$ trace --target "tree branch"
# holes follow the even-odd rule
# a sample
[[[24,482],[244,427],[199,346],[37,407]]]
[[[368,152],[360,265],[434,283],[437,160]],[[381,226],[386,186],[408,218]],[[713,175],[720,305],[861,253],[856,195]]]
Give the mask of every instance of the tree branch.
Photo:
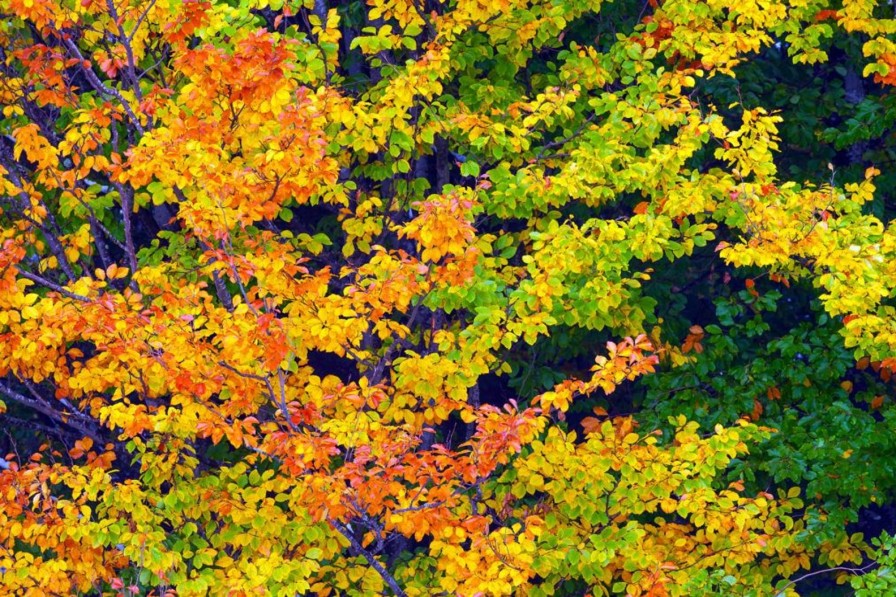
[[[390,572],[367,550],[362,545],[354,536],[346,525],[330,518],[329,522],[332,526],[349,541],[352,547],[367,560],[370,565],[383,579],[397,597],[407,597],[407,595]]]
[[[86,426],[86,421],[80,421],[81,418],[91,420],[80,413],[75,412],[68,416],[56,410],[48,403],[42,399],[41,400],[29,398],[17,392],[5,384],[0,383],[0,393],[13,401],[38,412],[57,422],[67,426],[91,438],[98,445],[102,445],[104,441],[101,436],[99,431]],[[74,418],[80,420],[71,420]]]
[[[272,384],[268,377],[242,371],[222,360],[218,362],[219,365],[243,378],[251,379],[262,382],[265,386],[272,402],[277,406],[284,418],[288,427],[296,433],[300,430],[292,421],[285,398],[285,376],[282,371],[278,371],[278,378],[280,389],[280,398],[278,399]]]
[[[874,561],[860,568],[853,568],[840,566],[818,570],[804,574],[791,580],[776,592],[783,595],[788,588],[806,579],[823,574],[839,571],[843,571],[858,575],[864,574],[871,569],[879,565],[877,561]]]
[[[58,293],[68,298],[82,302],[91,302],[91,299],[87,297],[70,291],[61,286],[50,281],[36,274],[30,272],[19,267],[15,268],[21,276]]]
[[[81,68],[91,85],[95,90],[104,95],[116,98],[120,103],[130,119],[131,119],[140,135],[146,133],[144,129],[129,103],[121,94],[118,90],[107,86],[100,80],[89,66],[87,61],[82,54],[75,43],[67,36],[63,35],[62,41],[66,48],[77,58],[81,61]]]

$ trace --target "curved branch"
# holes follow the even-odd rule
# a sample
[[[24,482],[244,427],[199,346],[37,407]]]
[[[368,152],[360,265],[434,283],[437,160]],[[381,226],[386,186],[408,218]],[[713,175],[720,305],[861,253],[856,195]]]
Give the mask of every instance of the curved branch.
[[[844,571],[856,575],[860,575],[864,574],[875,567],[879,565],[879,562],[873,561],[865,566],[858,568],[853,568],[840,566],[818,570],[804,574],[791,580],[778,591],[778,594],[783,594],[790,587],[806,579],[823,574],[840,571]]]

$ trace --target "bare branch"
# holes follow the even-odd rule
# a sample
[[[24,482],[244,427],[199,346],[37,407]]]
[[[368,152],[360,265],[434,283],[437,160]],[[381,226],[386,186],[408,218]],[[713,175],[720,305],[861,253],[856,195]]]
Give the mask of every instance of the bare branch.
[[[31,217],[24,211],[24,207],[17,208],[23,219],[29,222],[43,234],[51,251],[56,258],[60,267],[68,278],[73,282],[76,278],[73,269],[57,236],[44,224]],[[0,155],[0,161],[4,166],[11,181],[20,190],[18,194],[23,206],[30,205],[30,199],[24,191],[24,184],[15,167],[16,163],[12,155]],[[48,218],[52,218],[52,212],[47,210]]]
[[[125,242],[125,251],[127,255],[129,267],[131,271],[132,276],[136,273],[138,268],[135,247],[133,239],[133,230],[131,217],[133,209],[133,190],[130,186],[126,187],[119,182],[112,182],[119,194],[122,208]]]
[[[224,281],[217,271],[213,271],[212,274],[213,281],[216,291],[218,297],[227,311],[234,311],[233,299],[227,289]]]
[[[137,100],[142,100],[142,93],[139,87],[139,82],[136,75],[136,69],[134,55],[130,38],[126,33],[122,21],[119,16],[113,0],[106,0],[106,4],[113,21],[117,26],[120,41],[123,45],[125,50],[128,65],[127,72]]]
[[[99,430],[87,426],[88,417],[76,412],[70,416],[60,412],[44,399],[39,398],[29,398],[14,390],[4,383],[0,383],[0,393],[15,402],[40,413],[57,422],[67,426],[93,439],[96,444],[101,445],[104,441],[101,436]]]
[[[21,276],[58,293],[68,298],[82,302],[91,302],[91,299],[87,297],[70,291],[61,286],[50,281],[36,274],[30,272],[19,267],[15,268]]]
[[[299,428],[292,422],[291,418],[285,398],[285,375],[282,371],[278,371],[278,377],[280,388],[280,398],[278,399],[272,384],[268,377],[242,371],[222,360],[217,363],[228,370],[242,377],[262,382],[265,386],[268,394],[272,402],[277,406],[284,418],[288,427],[293,431],[298,432]]]
[[[788,588],[811,577],[833,572],[841,571],[850,573],[854,575],[861,575],[878,566],[879,562],[874,561],[862,567],[854,568],[840,566],[818,570],[804,574],[793,579],[777,591],[777,594],[783,595]]]
[[[143,22],[146,18],[151,10],[155,5],[157,0],[151,0],[146,7],[137,20],[130,34],[126,38],[128,42],[132,41]]]
[[[68,50],[77,58],[81,61],[81,68],[91,85],[97,91],[104,95],[116,98],[120,103],[137,130],[142,136],[145,131],[135,113],[128,102],[121,94],[118,90],[107,86],[100,80],[89,66],[86,65],[88,62],[76,45],[69,37],[63,36],[62,42]]]
[[[349,528],[344,524],[331,518],[329,521],[334,528],[348,540],[352,547],[367,560],[370,565],[383,579],[397,597],[406,597],[406,594],[392,574],[376,559],[374,555],[364,548],[358,540],[354,536]]]

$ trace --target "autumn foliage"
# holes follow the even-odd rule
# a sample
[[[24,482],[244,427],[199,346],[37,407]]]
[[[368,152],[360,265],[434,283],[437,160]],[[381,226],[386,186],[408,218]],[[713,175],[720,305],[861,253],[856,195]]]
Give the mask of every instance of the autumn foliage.
[[[890,4],[868,0],[597,2],[570,0],[0,0],[0,593],[12,595],[793,595],[822,583],[850,583],[859,596],[896,592],[891,533],[896,530],[896,423],[891,376],[896,364],[896,236],[892,162],[896,106],[896,26]]]

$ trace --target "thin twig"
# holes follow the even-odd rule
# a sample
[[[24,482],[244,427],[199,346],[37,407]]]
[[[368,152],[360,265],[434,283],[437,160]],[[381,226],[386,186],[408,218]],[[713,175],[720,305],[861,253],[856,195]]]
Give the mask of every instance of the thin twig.
[[[134,38],[138,30],[147,16],[150,11],[156,4],[156,0],[151,0],[137,20],[130,34],[126,38],[128,42],[131,42]]]
[[[871,569],[879,565],[879,562],[873,561],[865,566],[858,568],[852,568],[840,566],[810,572],[795,578],[788,582],[788,584],[777,590],[777,594],[784,594],[788,588],[802,581],[815,576],[832,572],[843,571],[853,574],[858,575],[864,574]]]

